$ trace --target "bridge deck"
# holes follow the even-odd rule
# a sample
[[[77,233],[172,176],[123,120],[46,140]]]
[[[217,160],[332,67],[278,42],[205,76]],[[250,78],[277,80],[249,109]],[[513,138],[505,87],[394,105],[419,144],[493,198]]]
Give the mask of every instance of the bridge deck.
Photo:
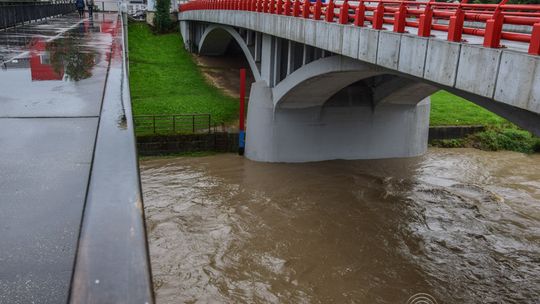
[[[74,14],[40,23],[34,23],[0,32],[0,146],[0,299],[0,303],[65,303],[69,301],[98,303],[111,302],[140,303],[151,302],[151,287],[130,108],[128,83],[125,74],[125,63],[123,56],[122,22],[116,14],[95,14],[93,19],[79,20]]]

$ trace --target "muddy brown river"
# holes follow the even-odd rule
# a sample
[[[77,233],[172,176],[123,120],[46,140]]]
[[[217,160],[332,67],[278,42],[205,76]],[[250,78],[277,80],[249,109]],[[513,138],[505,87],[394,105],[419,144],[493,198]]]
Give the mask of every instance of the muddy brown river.
[[[527,155],[511,152],[486,152],[469,149],[430,149],[426,155],[419,158],[369,161],[334,161],[300,164],[276,164],[256,163],[230,153],[204,157],[141,160],[141,174],[157,303],[404,303],[413,295],[421,292],[431,294],[438,303],[540,303],[540,155]]]

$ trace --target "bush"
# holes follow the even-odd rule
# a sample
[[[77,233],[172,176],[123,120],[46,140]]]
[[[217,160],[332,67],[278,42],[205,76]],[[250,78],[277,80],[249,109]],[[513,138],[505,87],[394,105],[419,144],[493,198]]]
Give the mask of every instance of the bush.
[[[161,33],[165,33],[169,31],[172,27],[172,22],[170,16],[170,7],[171,3],[170,0],[157,0],[156,8],[156,12],[153,21],[156,32]]]
[[[503,129],[493,129],[478,133],[470,136],[469,139],[474,147],[484,150],[494,151],[505,150],[515,151],[525,153],[531,153],[540,151],[540,139],[534,136],[530,133],[526,131],[514,128],[507,128]]]

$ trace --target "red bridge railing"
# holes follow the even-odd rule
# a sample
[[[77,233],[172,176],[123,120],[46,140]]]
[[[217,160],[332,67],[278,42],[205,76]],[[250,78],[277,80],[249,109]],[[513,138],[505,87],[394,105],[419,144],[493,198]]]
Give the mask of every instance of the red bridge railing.
[[[417,28],[417,35],[423,37],[429,37],[432,30],[447,32],[447,41],[462,42],[462,34],[484,37],[483,46],[490,48],[502,48],[501,39],[529,43],[528,53],[534,55],[540,55],[540,5],[520,5],[506,4],[507,0],[497,4],[469,4],[464,0],[460,3],[432,2],[400,1],[393,0],[347,1],[338,2],[331,0],[326,4],[319,0],[313,3],[308,0],[194,0],[179,6],[179,11],[198,10],[239,10],[275,14],[335,22],[342,24],[351,24],[362,27],[368,24],[374,29],[386,29],[384,25],[391,25],[394,32],[403,33],[409,28]],[[503,29],[503,25],[524,26],[525,30],[519,30]]]

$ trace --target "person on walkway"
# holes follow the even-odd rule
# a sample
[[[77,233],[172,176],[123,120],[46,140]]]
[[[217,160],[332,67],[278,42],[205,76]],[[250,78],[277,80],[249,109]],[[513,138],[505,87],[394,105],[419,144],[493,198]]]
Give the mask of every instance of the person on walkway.
[[[79,14],[79,18],[83,18],[84,14],[84,6],[85,8],[84,0],[76,0],[76,6]]]
[[[92,18],[93,16],[94,0],[86,0],[86,5],[88,9],[89,17]]]

